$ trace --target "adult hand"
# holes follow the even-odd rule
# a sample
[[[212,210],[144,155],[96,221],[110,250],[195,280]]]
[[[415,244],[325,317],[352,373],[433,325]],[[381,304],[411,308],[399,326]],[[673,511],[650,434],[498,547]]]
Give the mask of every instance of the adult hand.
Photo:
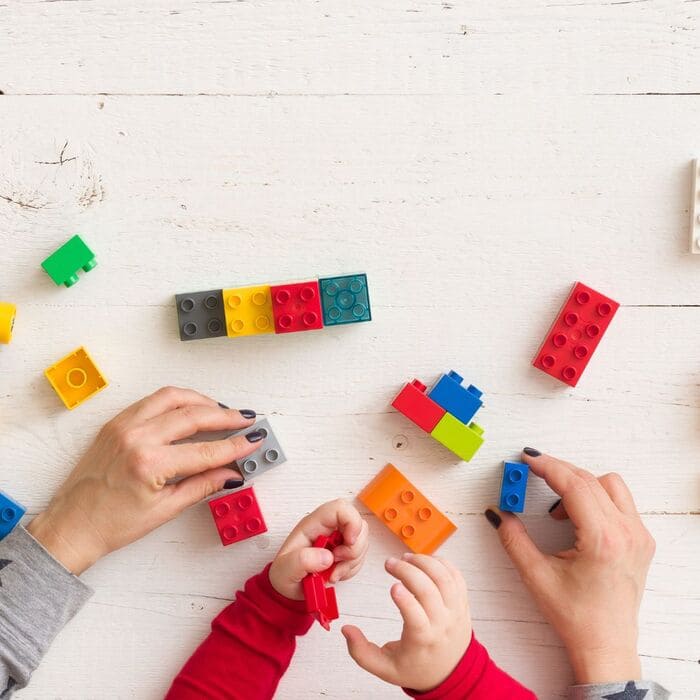
[[[655,541],[642,523],[629,489],[619,475],[611,473],[597,478],[589,472],[530,448],[524,448],[524,458],[534,475],[542,478],[561,498],[550,511],[555,519],[570,518],[575,528],[575,543],[572,548],[552,555],[543,554],[530,538],[518,516],[491,507],[485,514],[490,523],[497,529],[501,542],[544,615],[554,627],[565,645],[578,683],[597,683],[641,678],[641,667],[637,650],[638,614],[648,569],[655,550]]]
[[[138,539],[179,514],[182,510],[225,487],[231,488],[242,484],[240,473],[229,464],[252,453],[263,436],[260,431],[210,442],[171,443],[203,431],[243,429],[254,423],[255,411],[229,409],[207,397],[188,389],[166,387],[130,406],[104,426],[91,446],[56,493],[46,509],[31,522],[27,529],[50,553],[77,576],[101,557]]]
[[[342,499],[338,499],[322,505],[299,522],[284,542],[272,563],[269,572],[269,579],[276,591],[287,598],[299,600],[304,598],[301,581],[307,574],[322,571],[328,568],[336,561],[336,565],[328,581],[333,583],[353,577],[362,566],[368,547],[368,526],[355,507]],[[337,546],[332,552],[327,549],[311,546],[318,536],[331,534],[336,529],[343,535],[343,544]]]
[[[387,571],[400,581],[391,587],[391,595],[403,619],[402,639],[389,642],[381,647],[368,641],[358,627],[346,625],[341,630],[346,639],[350,655],[364,669],[387,682],[421,692],[426,692],[440,685],[454,670],[468,648],[472,631],[465,581],[461,574],[449,561],[425,555],[406,553],[401,559],[389,558],[385,565]]]

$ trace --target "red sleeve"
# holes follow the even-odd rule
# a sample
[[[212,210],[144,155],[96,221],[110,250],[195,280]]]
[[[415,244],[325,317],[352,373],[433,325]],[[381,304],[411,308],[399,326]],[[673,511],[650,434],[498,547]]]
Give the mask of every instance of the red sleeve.
[[[289,665],[296,646],[295,636],[305,634],[314,622],[312,616],[306,613],[304,601],[291,600],[276,592],[268,580],[269,564],[262,572],[248,580],[243,591],[239,591],[234,602],[223,610],[212,622],[212,631],[190,658],[175,679],[165,700],[266,700],[273,697],[279,682]]]
[[[425,700],[537,700],[536,695],[527,689],[499,668],[490,658],[485,648],[476,639],[472,633],[470,645],[457,666],[444,682],[434,689],[425,693],[421,693],[403,688],[407,695]]]

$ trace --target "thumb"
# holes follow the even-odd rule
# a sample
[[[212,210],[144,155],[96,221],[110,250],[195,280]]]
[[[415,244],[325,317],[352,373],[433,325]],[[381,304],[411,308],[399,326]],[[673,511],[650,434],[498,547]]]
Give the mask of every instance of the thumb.
[[[531,581],[546,563],[547,559],[530,537],[525,527],[520,519],[512,513],[502,511],[494,506],[490,506],[485,512],[485,516],[490,524],[496,529],[501,543],[505,551],[515,566],[524,582]]]
[[[284,578],[297,583],[301,581],[307,574],[323,571],[329,568],[334,563],[334,556],[330,551],[324,548],[314,547],[307,547],[293,550],[277,557],[277,564],[279,572],[284,572]]]
[[[345,637],[349,654],[360,667],[372,674],[389,683],[398,684],[392,662],[381,648],[368,640],[360,629],[351,625],[346,625],[341,628],[342,635]]]

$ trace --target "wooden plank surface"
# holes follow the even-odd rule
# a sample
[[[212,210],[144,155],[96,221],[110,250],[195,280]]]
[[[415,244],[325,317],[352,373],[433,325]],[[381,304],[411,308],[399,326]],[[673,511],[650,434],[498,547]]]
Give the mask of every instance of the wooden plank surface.
[[[456,2],[282,2],[80,2],[13,3],[0,7],[0,156],[0,297],[18,304],[15,339],[0,351],[0,484],[37,513],[102,423],[129,402],[165,383],[190,385],[230,404],[269,415],[290,462],[256,482],[271,532],[223,550],[203,504],[85,574],[97,594],[58,640],[22,698],[157,698],[238,585],[270,558],[296,519],[326,498],[352,496],[391,459],[460,527],[443,549],[467,576],[476,630],[500,663],[545,698],[564,698],[570,677],[561,645],[536,610],[480,513],[499,494],[499,462],[528,443],[598,471],[618,470],[629,483],[659,546],[641,615],[644,670],[686,700],[697,696],[698,585],[698,322],[700,318],[700,257],[687,254],[689,160],[700,152],[698,76],[698,3]],[[176,292],[357,270],[368,272],[374,312],[373,323],[292,336],[180,343],[171,296]],[[486,444],[470,465],[463,465],[387,406],[401,382],[416,375],[426,382],[452,366],[485,391]],[[569,390],[528,366],[554,315],[577,278],[623,304],[577,389]],[[400,697],[354,666],[335,624],[333,633],[311,630],[282,684],[279,698]],[[360,577],[339,589],[342,619],[363,626],[377,641],[390,639],[399,628],[381,561],[400,548],[370,515],[373,548]],[[43,376],[43,369],[79,344],[86,344],[112,385],[74,413],[64,410]],[[94,247],[100,264],[72,289],[55,289],[38,266],[43,258],[76,230]],[[554,495],[533,482],[524,521],[549,550],[571,537],[566,525],[551,523],[545,512]]]

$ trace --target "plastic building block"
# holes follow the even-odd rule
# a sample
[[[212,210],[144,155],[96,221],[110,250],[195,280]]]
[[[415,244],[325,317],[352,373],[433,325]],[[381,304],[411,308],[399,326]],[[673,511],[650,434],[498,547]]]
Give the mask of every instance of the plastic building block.
[[[245,480],[249,480],[286,461],[286,457],[267,419],[261,419],[252,426],[236,433],[242,435],[258,430],[264,432],[264,441],[258,449],[248,456],[235,462]]]
[[[396,535],[415,553],[431,554],[456,530],[456,526],[442,513],[392,464],[387,464],[360,493],[358,498],[367,507]]]
[[[0,302],[0,343],[6,344],[11,341],[16,312],[16,306],[7,302]]]
[[[453,369],[448,374],[442,375],[433,387],[428,393],[428,397],[463,423],[468,424],[483,404],[481,399],[482,393],[477,387],[470,385],[466,388],[462,386],[463,378]]]
[[[691,184],[690,226],[690,252],[694,254],[700,254],[700,161],[697,159],[692,161]]]
[[[483,433],[483,428],[475,422],[466,425],[447,412],[431,432],[432,437],[465,461],[470,461],[484,442]]]
[[[445,414],[446,410],[429,398],[426,394],[426,386],[415,378],[411,383],[406,384],[392,402],[392,406],[426,432],[430,433]]]
[[[304,282],[271,286],[272,306],[276,333],[284,333],[319,329],[323,327],[321,312],[319,286],[317,279]]]
[[[313,615],[326,630],[330,630],[330,622],[339,617],[336,597],[334,588],[325,586],[337,564],[333,563],[330,567],[321,572],[309,574],[302,580],[302,585],[306,603],[306,610]],[[329,535],[321,535],[314,541],[313,546],[325,548],[332,551],[344,541],[342,535],[339,531],[335,531]]]
[[[42,262],[41,265],[57,286],[62,284],[69,288],[78,282],[78,270],[81,269],[89,273],[97,264],[94,254],[84,242],[79,235],[75,235]]]
[[[230,337],[275,333],[270,290],[270,285],[260,285],[231,289],[223,289],[223,298],[226,326],[226,334]]]
[[[175,295],[179,323],[180,339],[183,341],[224,336],[226,335],[226,329],[222,290],[219,289],[193,293]]]
[[[533,365],[544,372],[570,386],[575,387],[615,314],[619,307],[618,303],[581,283],[576,282],[571,293],[559,313],[533,361]]]
[[[67,408],[72,409],[106,387],[108,383],[84,347],[80,347],[45,370],[46,377]]]
[[[523,512],[525,501],[526,489],[529,471],[528,465],[520,462],[511,462],[505,461],[501,489],[499,508],[503,511],[518,512]]]
[[[24,507],[12,499],[6,494],[0,491],[0,540],[7,536],[19,522],[26,511]]]
[[[209,501],[209,506],[218,532],[223,545],[226,546],[268,531],[252,487],[244,489]]]
[[[323,278],[319,280],[323,313],[323,325],[328,326],[371,321],[371,311],[366,274],[359,274],[335,277]]]

